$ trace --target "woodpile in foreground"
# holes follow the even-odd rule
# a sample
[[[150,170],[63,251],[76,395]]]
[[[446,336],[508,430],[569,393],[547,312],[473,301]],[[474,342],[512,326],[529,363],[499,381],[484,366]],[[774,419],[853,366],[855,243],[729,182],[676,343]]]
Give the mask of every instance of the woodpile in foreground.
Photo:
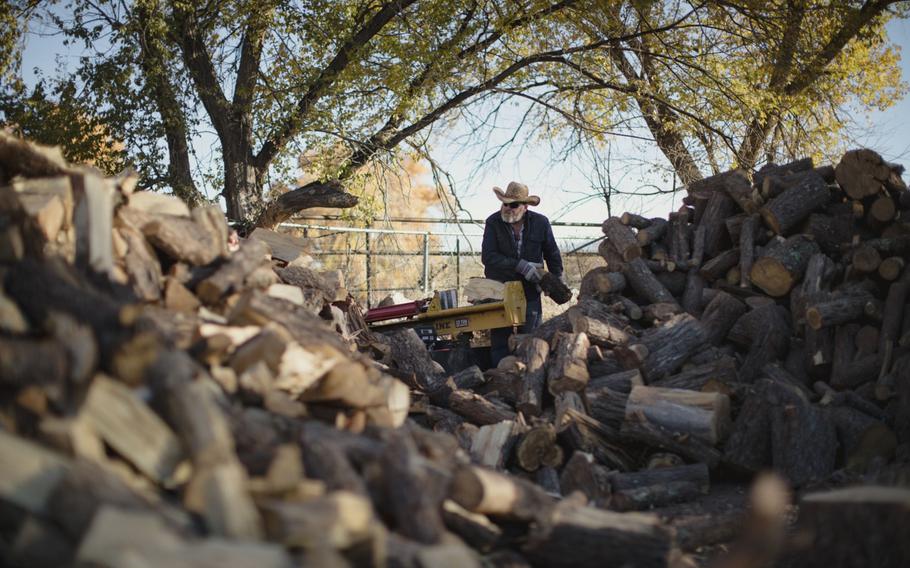
[[[730,554],[717,561],[733,567],[780,555],[795,566],[823,565],[840,553],[881,566],[902,565],[908,553],[892,539],[908,514],[907,489],[861,486],[805,496],[792,545],[785,542],[789,497],[780,481],[765,477],[746,495],[751,474],[772,467],[800,490],[872,479],[893,484],[906,475],[908,388],[903,315],[906,296],[901,235],[856,217],[857,204],[890,197],[899,213],[905,190],[888,176],[872,194],[850,198],[848,218],[837,216],[845,201],[827,180],[806,214],[775,213],[773,194],[803,204],[787,192],[818,182],[792,182],[786,167],[748,179],[728,173],[691,190],[690,203],[668,221],[626,217],[605,221],[607,266],[587,275],[577,304],[529,336],[512,338],[513,355],[484,374],[474,366],[449,375],[433,361],[413,330],[370,333],[336,274],[315,272],[293,237],[260,230],[237,244],[217,207],[189,210],[176,199],[136,191],[133,175],[105,178],[89,168],[70,166],[54,152],[0,134],[0,503],[0,559],[11,566],[421,566],[692,566],[696,558],[685,554],[709,543],[733,542]],[[849,226],[846,239],[828,242],[811,230],[813,214],[816,228]],[[861,271],[864,245],[883,257],[876,268]],[[874,355],[876,371],[867,379],[852,368]],[[868,532],[851,530],[841,520],[846,513],[862,520]],[[748,281],[732,276],[751,257]],[[761,207],[753,188],[770,187]]]

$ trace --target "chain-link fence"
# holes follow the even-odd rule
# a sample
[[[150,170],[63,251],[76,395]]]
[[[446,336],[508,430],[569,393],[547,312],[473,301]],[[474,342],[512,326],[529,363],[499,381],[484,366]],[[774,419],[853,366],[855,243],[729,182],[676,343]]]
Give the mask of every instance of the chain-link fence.
[[[396,293],[408,299],[428,298],[435,290],[457,289],[459,293],[470,278],[483,276],[480,248],[483,226],[475,222],[427,219],[410,219],[386,220],[386,228],[342,226],[322,217],[323,223],[286,223],[281,226],[306,238],[313,245],[309,253],[326,269],[340,269],[344,275],[347,289],[362,304],[370,308],[390,294]],[[602,235],[597,224],[554,222],[553,229],[563,257],[566,282],[571,287],[577,287],[586,271],[603,263],[595,249]],[[421,224],[425,225],[426,231],[412,228]],[[390,228],[397,225],[408,228]]]

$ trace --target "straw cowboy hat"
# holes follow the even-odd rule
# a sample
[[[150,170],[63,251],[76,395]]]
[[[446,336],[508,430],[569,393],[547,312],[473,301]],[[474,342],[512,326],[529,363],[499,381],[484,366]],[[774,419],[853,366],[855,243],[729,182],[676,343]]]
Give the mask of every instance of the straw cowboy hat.
[[[526,185],[513,181],[509,183],[504,193],[500,187],[494,187],[493,190],[499,200],[504,203],[522,203],[534,206],[538,205],[540,201],[540,197],[535,195],[529,195],[529,191]]]

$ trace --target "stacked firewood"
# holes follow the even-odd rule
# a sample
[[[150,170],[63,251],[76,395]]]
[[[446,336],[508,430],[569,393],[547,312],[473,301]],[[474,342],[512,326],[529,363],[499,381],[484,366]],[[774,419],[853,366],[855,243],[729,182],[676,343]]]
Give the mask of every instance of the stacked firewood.
[[[712,497],[726,487],[710,481],[742,480],[769,469],[803,492],[856,482],[910,485],[910,315],[910,270],[904,267],[910,247],[910,195],[900,176],[902,170],[869,150],[848,151],[836,167],[815,167],[810,159],[764,168],[751,177],[743,171],[727,172],[690,185],[682,207],[665,219],[626,214],[604,220],[600,252],[607,264],[586,274],[576,304],[529,335],[512,337],[512,353],[482,379],[462,373],[449,378],[414,364],[413,372],[427,378],[423,425],[454,434],[476,463],[530,479],[552,494],[582,493],[590,505],[616,511],[652,509],[677,530],[677,543],[690,547],[730,538],[742,519],[742,508]],[[848,505],[873,518],[878,511],[906,507],[910,493],[900,489],[862,488],[825,496],[807,496],[810,525],[809,540],[837,555],[859,544],[835,522]],[[693,527],[695,513],[678,518],[672,513],[687,504],[715,521]],[[787,552],[805,566],[809,562],[798,548]],[[401,365],[416,345],[396,357]],[[563,559],[575,558],[571,551],[558,550]],[[885,525],[875,532],[896,537]],[[892,562],[878,556],[871,564]]]
[[[690,184],[683,206],[666,219],[647,219],[631,214],[605,220],[600,252],[608,264],[585,275],[580,297],[614,305],[613,320],[638,328],[620,339],[599,337],[597,343],[607,349],[597,366],[638,370],[645,384],[629,393],[620,428],[656,446],[672,450],[688,459],[745,472],[774,468],[796,486],[826,481],[838,467],[864,472],[885,466],[910,440],[910,320],[907,296],[910,272],[903,267],[910,248],[910,194],[900,176],[902,170],[868,149],[847,152],[837,166],[814,167],[811,158],[761,169],[752,179],[738,169]],[[562,326],[577,334],[604,322],[583,312],[582,304],[568,313]],[[702,394],[673,412],[663,397],[694,397],[694,390]],[[710,423],[695,421],[705,409],[711,408]],[[640,413],[635,409],[646,392],[648,402]],[[723,398],[708,405],[707,393]],[[687,444],[679,445],[679,433],[687,434]]]
[[[749,514],[746,488],[752,473],[773,467],[799,488],[870,474],[900,478],[894,463],[907,442],[907,359],[901,314],[906,292],[897,229],[859,220],[857,202],[884,217],[879,198],[892,198],[897,228],[905,191],[890,165],[875,194],[844,202],[829,173],[820,172],[828,199],[795,220],[792,204],[767,219],[777,196],[804,206],[792,189],[818,185],[804,162],[761,172],[751,181],[734,172],[693,186],[687,205],[667,221],[628,216],[604,222],[606,266],[587,275],[577,304],[530,335],[512,337],[512,355],[485,373],[473,366],[447,374],[410,328],[378,335],[367,328],[337,273],[315,271],[301,239],[262,230],[237,240],[217,207],[188,208],[175,198],[136,191],[134,174],[106,178],[91,168],[69,165],[56,152],[0,134],[0,477],[0,556],[4,565],[203,566],[385,566],[574,565],[689,566],[692,559],[680,551],[736,539],[730,563],[757,547],[769,558],[779,550],[789,503],[784,491],[771,500],[758,483]],[[838,514],[858,514],[883,542],[907,520],[906,491],[868,488],[813,496],[798,542],[824,544],[832,555],[852,543]],[[858,269],[864,244],[884,257],[876,269]],[[876,356],[875,377],[863,382],[851,367]],[[873,564],[886,565],[903,552],[887,549]],[[789,557],[812,566],[812,557],[795,548]],[[849,224],[846,239],[820,233]],[[845,173],[865,179],[845,156]]]

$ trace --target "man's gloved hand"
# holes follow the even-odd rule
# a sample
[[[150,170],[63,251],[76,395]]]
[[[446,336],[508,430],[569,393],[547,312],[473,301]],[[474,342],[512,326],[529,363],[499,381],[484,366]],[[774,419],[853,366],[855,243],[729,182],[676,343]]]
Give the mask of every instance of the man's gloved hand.
[[[524,260],[519,260],[515,270],[525,278],[528,282],[536,283],[540,281],[541,279],[540,273],[534,263],[530,263]]]

